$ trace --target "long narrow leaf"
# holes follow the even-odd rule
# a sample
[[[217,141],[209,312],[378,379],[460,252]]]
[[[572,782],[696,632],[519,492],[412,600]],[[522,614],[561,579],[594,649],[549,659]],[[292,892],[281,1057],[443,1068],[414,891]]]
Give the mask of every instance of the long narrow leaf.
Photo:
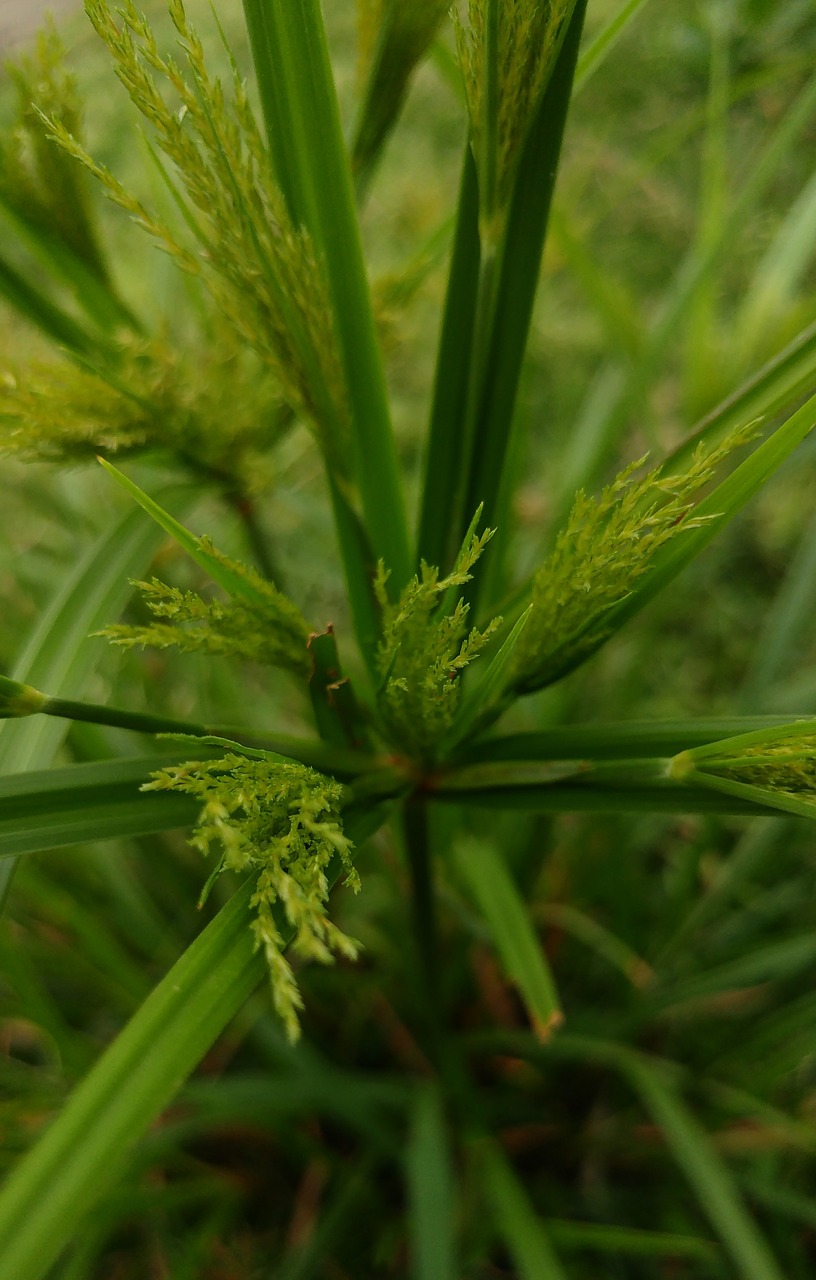
[[[630,24],[638,15],[648,0],[625,0],[616,13],[611,16],[600,30],[586,46],[579,57],[575,76],[574,93],[578,94],[591,77],[607,58]]]
[[[659,306],[639,361],[625,375],[617,363],[605,365],[591,387],[571,432],[567,448],[558,468],[559,506],[566,514],[577,489],[591,485],[602,468],[619,432],[659,372],[697,294],[731,246],[749,214],[757,207],[791,149],[797,136],[816,109],[816,77],[810,77],[749,172],[720,227],[718,236],[703,248],[695,246],[680,265]]]
[[[697,1257],[708,1260],[718,1258],[720,1250],[716,1242],[700,1237],[577,1221],[573,1222],[560,1219],[547,1219],[544,1224],[548,1235],[563,1251],[570,1250],[609,1253],[616,1256],[627,1254],[638,1256]]]
[[[60,345],[77,352],[89,354],[98,349],[100,343],[82,324],[38,289],[8,262],[0,257],[0,296],[18,312],[37,327],[45,335]]]
[[[72,696],[80,695],[96,661],[97,650],[87,636],[116,617],[131,591],[129,580],[143,571],[160,541],[159,531],[138,512],[131,512],[96,542],[66,581],[35,628],[11,675],[17,680]],[[25,721],[0,722],[0,774],[48,766],[68,730],[68,721],[47,717],[33,717]],[[14,871],[14,860],[6,860],[0,868],[0,902],[5,899]]]
[[[469,366],[480,269],[481,249],[478,228],[478,186],[476,166],[470,146],[466,146],[460,183],[456,224],[441,333],[438,349],[431,416],[424,468],[418,539],[417,560],[443,567],[450,538],[450,496],[454,491],[461,466],[460,447],[461,426],[467,406]]]
[[[449,282],[440,358],[437,365],[431,428],[420,528],[419,555],[438,566],[452,563],[473,512],[483,502],[486,523],[502,526],[497,514],[519,379],[526,344],[551,201],[585,9],[585,0],[579,0],[574,9],[564,41],[521,157],[499,256],[491,267],[478,248],[478,204],[475,168],[466,157],[457,228],[456,245]],[[489,305],[483,306],[473,284],[492,269]],[[449,364],[451,350],[466,361],[467,379],[462,378],[462,365]],[[447,385],[450,376],[456,380],[452,391]]]
[[[627,1054],[623,1069],[657,1124],[662,1130],[671,1153],[697,1195],[701,1207],[732,1256],[740,1276],[747,1280],[783,1280],[783,1273],[773,1257],[765,1240],[743,1204],[727,1167],[719,1156],[706,1133],[675,1091],[667,1084],[656,1068],[643,1057]]]
[[[700,443],[714,444],[744,423],[760,419],[769,419],[792,407],[811,391],[816,381],[816,322],[806,328],[744,384],[706,416],[688,438],[668,456],[666,470],[680,470]]]
[[[266,600],[247,579],[236,573],[203,546],[200,540],[126,476],[108,461],[100,457],[99,463],[163,530],[173,538],[202,569],[231,596],[245,599],[253,603],[264,605]]]
[[[461,750],[460,757],[463,762],[540,761],[558,761],[588,759],[607,760],[674,756],[680,752],[744,733],[781,727],[790,723],[790,716],[771,715],[673,720],[637,721],[566,725],[544,730],[491,737],[468,745]]]
[[[794,559],[787,571],[783,584],[764,621],[755,647],[753,661],[742,688],[741,703],[743,707],[760,707],[769,700],[775,682],[788,673],[795,661],[797,645],[802,644],[812,624],[813,601],[816,596],[816,518],[812,518],[805,530]]]
[[[198,806],[190,797],[166,792],[139,792],[140,785],[148,780],[151,771],[180,760],[178,749],[160,755],[73,766],[0,778],[0,859],[97,840],[148,834],[190,824],[195,817]]]
[[[756,795],[678,781],[660,775],[653,761],[633,761],[616,774],[603,771],[603,762],[569,761],[559,768],[558,763],[487,763],[455,769],[435,779],[432,790],[433,797],[443,802],[480,807],[548,813],[590,812],[603,813],[647,812],[655,813],[778,816],[781,808],[776,801]],[[664,771],[668,761],[658,761],[658,768]]]
[[[429,47],[448,7],[447,0],[426,1],[421,4],[391,4],[382,10],[381,27],[373,54],[355,128],[352,146],[352,160],[359,195],[365,190],[385,144],[400,114],[413,73]]]
[[[492,1143],[485,1142],[480,1147],[478,1155],[481,1174],[487,1201],[495,1218],[497,1228],[513,1260],[516,1274],[520,1280],[567,1280],[567,1276],[551,1244],[543,1221],[538,1217],[530,1203],[526,1190],[500,1150]]]
[[[32,1151],[18,1164],[0,1194],[0,1253],[6,1273],[18,1280],[39,1280],[77,1231],[83,1215],[123,1169],[131,1148],[177,1091],[183,1081],[261,979],[265,962],[253,947],[248,906],[255,885],[250,880],[236,894],[175,965],[75,1092]]]
[[[454,1184],[443,1111],[438,1093],[431,1085],[418,1089],[413,1110],[406,1162],[410,1210],[409,1224],[412,1256],[411,1277],[415,1280],[455,1280],[459,1273],[455,1260],[454,1237]]]
[[[741,1280],[783,1280],[783,1276],[761,1232],[744,1205],[729,1169],[716,1150],[707,1134],[680,1096],[667,1073],[670,1065],[651,1059],[620,1044],[577,1035],[565,1035],[556,1039],[544,1049],[530,1044],[530,1054],[538,1061],[546,1061],[551,1054],[568,1060],[589,1061],[613,1069],[627,1079],[661,1130],[671,1154],[697,1196],[701,1209],[731,1255]]]
[[[505,972],[516,985],[530,1017],[532,1025],[539,1038],[546,1039],[563,1021],[559,997],[548,961],[525,904],[504,862],[488,843],[469,838],[456,847],[455,854],[457,872],[478,904]]]
[[[19,211],[3,200],[0,193],[0,210],[13,235],[18,238],[53,278],[68,286],[89,319],[104,333],[124,326],[131,329],[139,329],[138,322],[117,296],[109,282],[75,252],[63,241],[48,233],[46,229],[35,221],[26,219]]]
[[[0,1255],[5,1273],[17,1280],[40,1280],[81,1226],[82,1218],[123,1170],[132,1147],[145,1133],[261,979],[266,964],[255,949],[249,907],[256,886],[251,879],[243,885],[172,968],[68,1100],[67,1105],[30,1152],[18,1164],[0,1193]],[[349,837],[360,844],[380,820],[370,808],[346,825]],[[330,885],[339,878],[342,868],[338,857],[326,872]],[[280,935],[288,941],[293,931],[281,920]]]

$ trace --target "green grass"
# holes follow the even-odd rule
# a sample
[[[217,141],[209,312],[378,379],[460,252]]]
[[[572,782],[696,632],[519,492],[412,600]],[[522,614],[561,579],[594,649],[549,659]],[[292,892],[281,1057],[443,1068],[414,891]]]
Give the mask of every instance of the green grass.
[[[462,3],[459,36],[437,0],[348,5],[246,0],[243,7],[117,15],[93,2],[94,33],[72,25],[67,56],[50,39],[0,81],[0,447],[5,455],[0,527],[1,1116],[0,1270],[17,1280],[328,1278],[663,1280],[808,1280],[813,1271],[814,871],[813,487],[816,363],[812,176],[807,163],[816,115],[812,25],[806,3],[668,6],[633,0]]]

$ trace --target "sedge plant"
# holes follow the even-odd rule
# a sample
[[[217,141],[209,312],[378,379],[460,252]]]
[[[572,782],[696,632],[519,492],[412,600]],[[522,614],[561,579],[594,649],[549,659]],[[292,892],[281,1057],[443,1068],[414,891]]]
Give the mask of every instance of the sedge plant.
[[[804,321],[746,377],[758,340],[757,301],[746,307],[732,356],[738,375],[712,410],[704,396],[715,375],[689,337],[685,404],[710,410],[661,454],[632,449],[616,475],[608,463],[686,316],[712,327],[717,301],[709,281],[734,224],[759,198],[816,106],[816,82],[806,80],[735,204],[726,211],[717,159],[730,101],[725,6],[714,19],[699,236],[645,333],[556,212],[551,232],[616,341],[571,426],[558,474],[541,480],[555,514],[549,538],[514,536],[526,425],[521,381],[570,102],[644,6],[626,2],[582,45],[586,0],[467,0],[451,10],[430,0],[367,0],[359,5],[358,110],[346,142],[320,0],[243,0],[252,83],[216,19],[212,56],[181,0],[170,0],[168,37],[134,5],[88,0],[87,14],[142,125],[153,196],[140,194],[86,141],[77,91],[52,32],[16,67],[17,120],[1,143],[0,212],[9,234],[0,255],[0,291],[39,334],[41,354],[0,370],[0,443],[6,454],[68,467],[98,457],[106,500],[126,503],[63,585],[0,690],[0,850],[5,891],[31,872],[29,854],[130,839],[170,894],[205,912],[152,985],[130,953],[165,935],[151,900],[107,864],[124,931],[86,920],[87,938],[131,1014],[93,1061],[80,1044],[66,1068],[79,1082],[11,1170],[0,1196],[0,1258],[14,1280],[138,1274],[147,1254],[127,1239],[158,1208],[172,1225],[151,1240],[165,1274],[216,1276],[220,1249],[235,1275],[592,1276],[599,1252],[613,1276],[806,1276],[808,1243],[783,1242],[785,1216],[813,1224],[792,1190],[774,1210],[772,1162],[781,1148],[805,1163],[816,1141],[807,1107],[789,1106],[772,1057],[788,1036],[794,1073],[812,1054],[813,999],[786,989],[816,958],[807,929],[765,943],[763,910],[726,913],[792,819],[816,818],[816,724],[802,707],[768,706],[769,671],[758,669],[736,714],[681,720],[569,716],[570,689],[753,499],[806,441],[816,421],[816,340]],[[419,477],[396,430],[383,347],[394,342],[363,252],[367,210],[416,71],[428,56],[452,82],[464,139]],[[591,862],[591,814],[632,821],[631,858],[667,820],[690,823],[686,860],[667,889],[663,937],[634,922],[624,872],[597,912],[568,892],[573,869]],[[184,315],[151,314],[117,282],[94,200],[99,190],[129,219],[134,246],[154,242],[177,273]],[[286,1205],[289,1178],[301,1179],[291,1213],[276,1204],[270,1225],[206,1150],[207,1134],[250,1122],[277,1136],[268,1184]],[[763,1001],[776,981],[780,1002],[752,1049],[763,1081],[745,1080],[733,1042],[685,1045],[677,1030],[696,1002]],[[704,1118],[709,1105],[754,1125],[765,1161],[743,1178]],[[277,536],[291,459],[321,471],[321,493],[289,536]],[[780,653],[804,606],[815,560],[805,546],[770,647]],[[742,844],[695,898],[708,838],[747,817]],[[647,1126],[664,1152],[667,1211],[655,1222],[637,1201],[650,1180]],[[87,696],[96,655],[105,640],[121,658],[120,702]],[[581,1006],[575,987],[587,954],[615,993],[608,1016]],[[681,963],[708,919],[727,959],[690,973]],[[293,536],[331,583],[333,622],[291,555]],[[354,1170],[341,1174],[343,1143],[326,1131],[323,1153],[301,1121],[311,1113],[352,1136]],[[210,501],[211,532],[193,533],[202,492],[225,501],[244,529],[238,539]],[[558,1138],[569,1126],[558,1107],[585,1117],[583,1172]],[[597,1192],[629,1142],[628,1195]],[[64,1013],[32,1000],[54,1043],[67,1035]],[[762,908],[778,922],[808,882],[790,872],[794,891]],[[12,939],[4,947],[16,982],[38,989]],[[809,187],[786,226],[798,246],[812,201]],[[148,1168],[162,1167],[166,1194],[150,1198]],[[756,298],[771,298],[772,262],[759,275]],[[188,661],[192,699],[171,688]],[[196,863],[169,834],[186,826]],[[426,271],[408,264],[406,297]],[[796,266],[776,248],[792,289]]]

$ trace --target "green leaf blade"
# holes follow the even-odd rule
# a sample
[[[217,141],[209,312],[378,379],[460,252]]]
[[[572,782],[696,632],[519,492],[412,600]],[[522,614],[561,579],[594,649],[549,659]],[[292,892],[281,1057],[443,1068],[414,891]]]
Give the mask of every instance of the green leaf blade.
[[[432,1087],[419,1087],[412,1110],[411,1127],[406,1158],[410,1211],[410,1229],[412,1260],[411,1272],[412,1280],[456,1280],[458,1273],[455,1257],[453,1226],[455,1220],[454,1183],[443,1112],[438,1092]]]
[[[492,847],[485,842],[470,839],[457,846],[455,855],[457,872],[476,901],[489,929],[495,947],[507,975],[516,985],[528,1011],[534,1031],[540,1040],[545,1040],[564,1022],[560,1000],[550,966],[520,894],[505,864]]]

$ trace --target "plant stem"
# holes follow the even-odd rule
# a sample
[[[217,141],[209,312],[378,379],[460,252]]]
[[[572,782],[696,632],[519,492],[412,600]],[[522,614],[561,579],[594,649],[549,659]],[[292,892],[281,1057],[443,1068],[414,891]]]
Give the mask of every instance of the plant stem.
[[[436,907],[429,841],[427,802],[422,798],[412,795],[403,806],[403,831],[411,879],[411,913],[418,971],[428,1038],[428,1056],[438,1069],[441,1059],[442,1028],[439,998],[439,954]]]
[[[210,732],[205,726],[171,718],[110,707],[99,704],[49,697],[40,710],[42,714],[78,721],[127,729],[150,734],[179,733],[202,736]]]
[[[209,746],[220,745],[212,740],[236,740],[239,745],[264,750],[299,762],[342,779],[351,779],[366,774],[381,774],[383,767],[382,760],[370,753],[311,739],[303,739],[285,734],[259,734],[237,726],[208,725],[88,702],[49,697],[30,690],[44,700],[28,711],[15,713],[15,717],[39,714],[155,735],[169,734],[200,738]]]
[[[307,229],[325,269],[343,365],[350,412],[355,481],[359,489],[366,530],[375,558],[382,558],[392,571],[391,588],[396,594],[410,577],[411,561],[403,495],[385,380],[362,249],[351,172],[343,136],[319,0],[245,0],[244,6],[277,174],[295,220]]]

